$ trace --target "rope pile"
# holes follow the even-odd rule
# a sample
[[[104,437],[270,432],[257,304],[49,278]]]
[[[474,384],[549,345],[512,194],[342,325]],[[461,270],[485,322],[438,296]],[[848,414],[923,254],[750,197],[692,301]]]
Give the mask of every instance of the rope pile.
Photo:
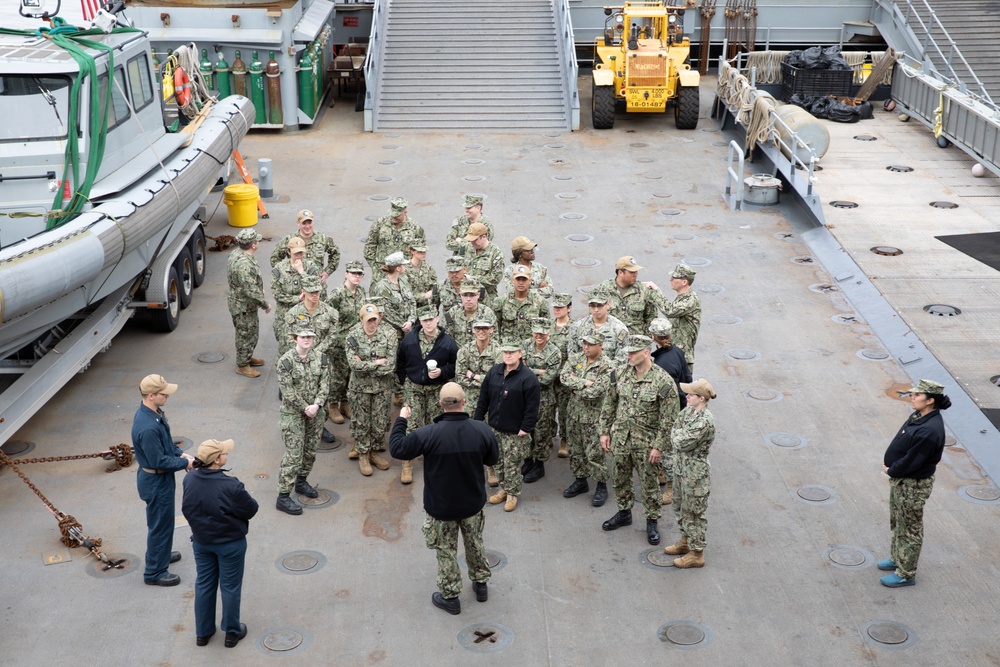
[[[172,53],[171,58],[175,59],[177,65],[183,68],[190,80],[191,86],[191,96],[187,104],[181,107],[181,111],[190,119],[194,119],[202,108],[212,99],[206,82],[200,70],[198,56],[197,45],[193,42],[186,45],[181,45]]]
[[[734,113],[737,122],[747,127],[746,145],[745,150],[749,153],[759,144],[772,140],[772,126],[770,118],[770,112],[776,104],[776,100],[769,94],[763,91],[754,91],[747,78],[728,62],[723,62],[718,79],[717,94]]]

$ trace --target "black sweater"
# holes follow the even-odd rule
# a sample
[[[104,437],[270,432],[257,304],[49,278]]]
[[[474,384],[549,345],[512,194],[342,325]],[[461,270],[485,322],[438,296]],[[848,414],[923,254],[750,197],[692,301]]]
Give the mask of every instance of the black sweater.
[[[396,374],[401,385],[406,377],[414,383],[421,385],[442,385],[454,378],[458,348],[455,339],[439,327],[437,337],[432,348],[426,357],[421,353],[419,338],[421,329],[418,325],[404,336],[397,350]],[[426,362],[431,359],[437,361],[438,367],[442,371],[439,377],[435,379],[429,378]]]
[[[390,434],[390,452],[393,457],[403,460],[411,460],[419,456],[424,455],[424,509],[431,516],[441,520],[455,521],[465,519],[481,511],[486,501],[485,481],[483,467],[495,465],[499,460],[499,449],[495,436],[485,424],[473,420],[464,412],[445,412],[434,419],[434,423],[406,434],[407,420],[400,417],[396,419]]]
[[[192,533],[191,540],[200,544],[217,544],[238,540],[248,535],[249,521],[258,511],[258,504],[249,494],[240,480],[226,475],[222,469],[197,468],[184,477],[183,488],[182,513],[189,523]]]
[[[515,370],[505,375],[505,364],[501,362],[493,366],[487,373],[483,380],[475,414],[475,420],[486,420],[489,425],[501,433],[515,434],[521,431],[532,433],[538,418],[540,395],[540,384],[535,374],[521,362]]]
[[[683,350],[672,343],[669,348],[663,347],[656,349],[651,355],[655,364],[664,370],[675,380],[682,410],[686,405],[685,393],[680,388],[680,383],[692,383],[692,377]]]
[[[901,428],[889,445],[884,455],[884,464],[888,469],[887,474],[893,478],[925,479],[934,475],[937,463],[941,460],[944,446],[945,434],[943,420],[938,410],[933,410],[921,418],[915,411]]]

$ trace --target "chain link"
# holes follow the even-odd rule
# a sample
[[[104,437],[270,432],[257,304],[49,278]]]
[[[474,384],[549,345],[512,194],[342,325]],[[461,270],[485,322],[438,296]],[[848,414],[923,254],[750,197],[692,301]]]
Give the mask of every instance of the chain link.
[[[43,457],[24,459],[18,459],[17,464],[28,464],[101,458],[108,461],[115,460],[117,467],[108,469],[109,472],[130,466],[133,460],[133,451],[131,446],[125,444],[111,445],[107,451],[89,454]],[[14,465],[5,454],[0,461],[0,465]]]

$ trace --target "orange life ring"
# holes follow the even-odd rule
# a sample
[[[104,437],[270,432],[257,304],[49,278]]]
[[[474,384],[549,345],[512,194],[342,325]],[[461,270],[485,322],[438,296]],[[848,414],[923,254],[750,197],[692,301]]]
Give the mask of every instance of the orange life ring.
[[[183,107],[189,104],[191,97],[191,86],[189,77],[183,68],[179,66],[174,69],[174,82],[175,96],[179,106]]]

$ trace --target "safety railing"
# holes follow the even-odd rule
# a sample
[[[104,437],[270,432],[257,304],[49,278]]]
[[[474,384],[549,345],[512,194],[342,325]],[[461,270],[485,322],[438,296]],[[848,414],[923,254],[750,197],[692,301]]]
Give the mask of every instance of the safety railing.
[[[575,131],[580,129],[580,102],[578,86],[579,66],[576,56],[574,35],[571,17],[569,0],[555,0],[556,24],[561,43],[560,48],[564,57],[568,59],[568,66],[562,68],[564,82],[567,92],[571,124],[571,129]]]
[[[374,130],[374,122],[377,106],[380,66],[383,47],[382,38],[385,28],[388,0],[373,0],[371,27],[368,48],[364,65],[365,88],[364,97],[364,130],[370,132]]]
[[[727,178],[725,192],[725,197],[730,206],[735,210],[741,210],[744,190],[744,156],[743,151],[736,141],[733,140],[729,142],[727,165]],[[734,156],[738,158],[738,167],[734,171],[733,164]],[[734,182],[736,187],[735,194],[733,191]]]

